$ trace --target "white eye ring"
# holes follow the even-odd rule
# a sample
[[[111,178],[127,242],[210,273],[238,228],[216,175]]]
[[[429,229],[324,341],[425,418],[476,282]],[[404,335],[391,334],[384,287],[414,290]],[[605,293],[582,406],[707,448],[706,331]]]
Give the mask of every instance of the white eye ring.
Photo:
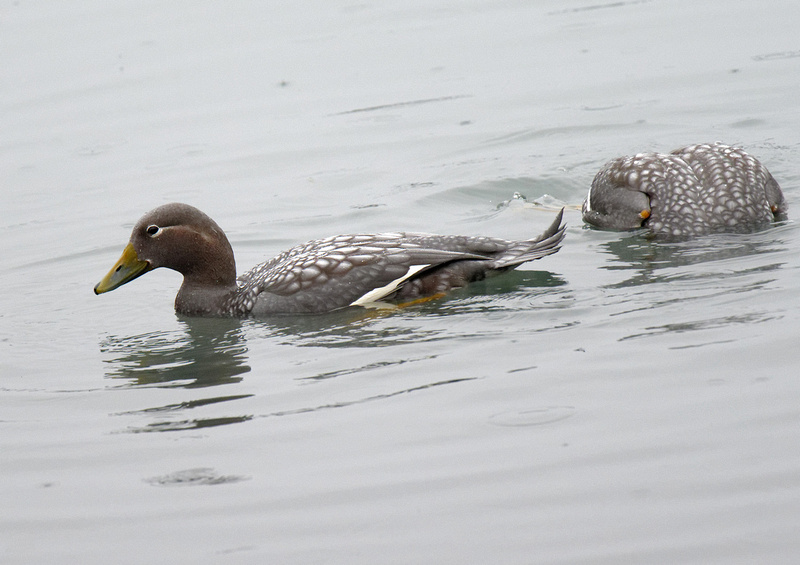
[[[156,237],[162,233],[163,232],[162,228],[156,225],[149,225],[145,230],[147,235],[151,237]]]

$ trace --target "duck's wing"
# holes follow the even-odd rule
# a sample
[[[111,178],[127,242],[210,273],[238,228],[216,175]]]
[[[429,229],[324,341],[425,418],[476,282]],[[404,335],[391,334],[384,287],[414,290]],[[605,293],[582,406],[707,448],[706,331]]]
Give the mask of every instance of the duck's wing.
[[[464,251],[429,248],[419,242],[420,235],[398,233],[344,235],[311,242],[294,248],[259,266],[239,278],[245,297],[245,309],[255,316],[277,313],[319,313],[380,300],[390,294],[407,280],[424,270],[449,261],[484,258]]]
[[[520,242],[502,240],[497,238],[400,233],[343,235],[315,241],[296,247],[259,266],[240,277],[244,309],[254,316],[282,313],[318,313],[355,305],[367,305],[396,297],[399,293],[404,298],[419,297],[445,291],[484,276],[454,276],[447,270],[448,266],[470,264],[470,272],[501,271],[555,252],[563,236],[560,213],[552,226],[536,239]],[[433,288],[430,283],[435,272],[444,275]],[[417,291],[410,294],[408,285],[416,285]]]

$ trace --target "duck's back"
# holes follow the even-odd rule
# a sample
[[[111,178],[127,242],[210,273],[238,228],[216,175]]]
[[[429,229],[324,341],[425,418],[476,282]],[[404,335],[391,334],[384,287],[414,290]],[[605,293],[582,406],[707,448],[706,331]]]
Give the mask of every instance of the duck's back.
[[[524,262],[534,260],[556,252],[564,234],[559,213],[552,225],[539,237],[531,240],[513,241],[488,237],[452,236],[412,233],[390,233],[342,235],[309,242],[286,251],[239,277],[239,292],[232,296],[226,308],[241,315],[262,316],[278,313],[318,313],[356,305],[363,306],[386,301],[407,301],[438,294],[513,268]]]

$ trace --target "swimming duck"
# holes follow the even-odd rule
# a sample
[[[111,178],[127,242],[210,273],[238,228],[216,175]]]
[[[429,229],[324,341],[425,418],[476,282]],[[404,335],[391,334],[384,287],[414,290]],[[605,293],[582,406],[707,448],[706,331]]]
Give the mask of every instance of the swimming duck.
[[[223,230],[206,214],[188,204],[170,203],[152,210],[137,222],[119,261],[93,289],[96,294],[108,292],[156,268],[166,267],[180,272],[185,277],[175,300],[175,309],[179,314],[193,316],[255,317],[285,313],[320,313],[350,306],[365,306],[388,302],[407,302],[437,295],[557,252],[564,235],[561,210],[548,230],[535,239],[515,241],[486,237],[451,236],[411,233],[390,233],[339,235],[299,245],[252,269],[237,279],[233,250]]]
[[[785,216],[787,207],[780,187],[768,170],[756,159],[741,149],[721,144],[699,144],[683,147],[668,154],[644,153],[612,160],[597,173],[581,209],[584,222],[602,228],[625,230],[646,227],[655,235],[682,237],[718,231],[737,231],[754,228]]]

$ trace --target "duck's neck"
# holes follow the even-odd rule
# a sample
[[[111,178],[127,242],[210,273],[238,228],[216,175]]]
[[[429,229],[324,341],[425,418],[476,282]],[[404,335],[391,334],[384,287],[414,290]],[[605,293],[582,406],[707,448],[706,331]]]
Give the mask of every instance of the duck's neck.
[[[229,298],[236,292],[237,286],[235,281],[229,284],[206,284],[193,281],[186,277],[178,292],[175,302],[175,309],[178,314],[189,316],[228,316],[232,314],[226,311]]]
[[[214,238],[207,234],[196,236],[193,244],[194,252],[179,270],[185,278],[175,300],[175,309],[180,314],[191,316],[220,316],[231,315],[226,310],[228,299],[237,290],[235,261],[232,249],[223,232],[218,228],[213,232]]]

